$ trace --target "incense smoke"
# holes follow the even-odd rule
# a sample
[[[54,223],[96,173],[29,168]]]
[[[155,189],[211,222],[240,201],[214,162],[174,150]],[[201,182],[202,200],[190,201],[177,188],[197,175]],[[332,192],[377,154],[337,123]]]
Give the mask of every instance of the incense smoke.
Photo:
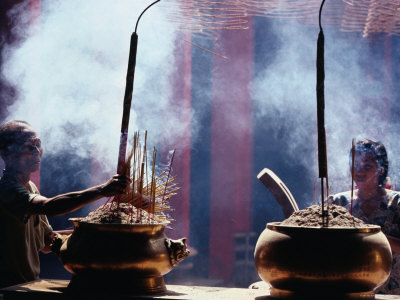
[[[139,15],[152,1],[118,1],[118,4],[107,1],[87,0],[89,1],[42,1],[40,16],[33,29],[27,32],[29,17],[29,1],[16,5],[8,13],[9,17],[17,20],[13,30],[26,39],[21,43],[8,45],[2,52],[4,62],[1,74],[14,86],[18,88],[18,96],[15,102],[9,109],[10,113],[6,119],[22,119],[28,121],[40,132],[45,148],[45,155],[63,152],[73,153],[83,158],[97,158],[103,170],[110,174],[116,171],[126,72],[130,38]],[[161,129],[179,128],[179,120],[174,111],[166,110],[171,93],[168,83],[172,70],[175,30],[173,26],[166,22],[162,11],[155,5],[144,14],[140,21],[137,32],[139,37],[136,69],[129,132],[132,137],[135,130],[148,130],[149,145],[155,145],[162,140]],[[178,139],[180,132],[176,130],[171,139]]]
[[[245,155],[255,155],[252,178],[246,178],[246,188],[253,184],[252,196],[244,193],[248,205],[258,201],[252,215],[253,229],[265,227],[265,221],[278,221],[279,213],[269,201],[265,210],[256,208],[266,198],[264,193],[257,195],[256,189],[266,190],[256,179],[256,172],[267,166],[283,178],[301,207],[313,203],[313,184],[318,177],[316,103],[316,69],[315,64],[318,27],[304,25],[295,20],[255,18],[253,45],[238,48],[238,42],[218,41],[218,32],[210,39],[192,36],[192,41],[220,55],[216,56],[195,47],[185,54],[180,47],[185,44],[171,21],[158,3],[143,15],[138,28],[139,42],[129,132],[148,130],[148,145],[153,146],[168,141],[168,145],[176,145],[182,148],[190,146],[190,181],[190,210],[191,242],[199,251],[199,257],[208,256],[209,236],[210,202],[211,179],[217,188],[238,194],[234,189],[234,177],[247,176],[252,166],[241,164],[239,155],[235,162],[225,160],[216,165],[229,176],[210,174],[212,159],[210,154],[212,130],[221,130],[220,136],[229,141],[236,138],[244,144]],[[7,119],[24,119],[41,132],[46,158],[42,179],[57,187],[54,191],[47,187],[48,194],[70,191],[78,187],[79,183],[87,186],[103,179],[87,179],[92,175],[112,175],[116,170],[124,91],[130,37],[140,12],[153,1],[118,0],[118,4],[111,1],[88,0],[42,1],[40,18],[33,29],[30,25],[29,0],[15,6],[8,14],[14,25],[13,32],[20,37],[17,42],[3,47],[1,76],[16,89],[14,105],[2,106],[1,119],[9,112]],[[350,189],[349,154],[352,137],[365,137],[382,141],[388,150],[390,163],[389,176],[396,182],[400,161],[395,161],[400,157],[396,143],[400,125],[391,116],[391,109],[395,104],[386,85],[388,75],[383,62],[383,45],[377,50],[370,47],[368,39],[325,28],[325,119],[327,135],[328,171],[331,193]],[[240,106],[230,105],[232,101],[241,101],[238,91],[247,92],[247,86],[232,86],[227,77],[240,78],[244,69],[246,74],[254,70],[251,85],[253,111],[240,112]],[[217,119],[223,126],[212,128],[214,104],[217,95],[224,119]],[[189,55],[190,78],[184,78],[178,66],[185,55]],[[189,92],[192,101],[189,116],[184,115],[182,107],[170,103],[185,103]],[[228,197],[219,197],[212,204],[229,206],[232,199]],[[198,269],[207,274],[209,260],[201,260]],[[182,87],[186,81],[190,84],[191,91],[173,91],[177,86]],[[190,124],[190,140],[181,138],[182,132],[188,129],[188,117]],[[67,173],[72,165],[77,166],[79,173]],[[273,167],[265,164],[263,158],[270,155],[268,162],[274,163]],[[229,56],[230,52],[235,59],[223,60],[222,56]],[[258,135],[252,140],[252,134],[256,130]],[[233,218],[226,213],[222,218]],[[246,32],[247,39],[253,32]],[[221,76],[219,82],[214,76]],[[258,227],[257,220],[263,223]]]
[[[328,28],[325,32],[325,123],[327,139],[328,176],[332,194],[351,189],[351,181],[349,169],[349,152],[353,138],[364,137],[382,141],[388,150],[390,163],[389,177],[398,178],[397,168],[398,147],[393,143],[399,124],[391,120],[390,101],[387,91],[388,80],[383,61],[383,43],[375,51],[368,45],[368,40],[359,36],[341,33],[336,29],[332,30]],[[306,166],[310,172],[307,176],[319,185],[318,174],[316,106],[316,68],[315,64],[318,27],[309,27],[294,21],[271,20],[264,26],[273,26],[273,31],[277,38],[276,46],[272,55],[274,57],[258,72],[253,84],[253,96],[255,101],[257,122],[267,122],[273,130],[275,137],[285,141],[286,147],[282,149],[289,161]],[[312,185],[308,188],[308,206],[313,202]],[[271,47],[267,44],[266,51],[271,51]]]
[[[152,1],[119,1],[118,5],[103,1],[42,1],[41,16],[34,30],[27,31],[29,20],[28,1],[14,7],[9,16],[15,25],[13,29],[23,40],[5,47],[2,52],[3,63],[2,76],[17,89],[17,101],[8,108],[8,119],[25,119],[38,129],[43,137],[46,153],[71,152],[83,158],[97,157],[102,170],[112,174],[116,164],[128,52],[130,37],[139,14]],[[397,148],[394,143],[399,124],[390,119],[391,100],[385,84],[386,72],[381,58],[369,45],[367,39],[326,28],[325,33],[325,114],[328,155],[328,172],[332,193],[350,188],[348,153],[353,137],[366,137],[383,141],[388,150],[390,162],[389,174],[395,183],[398,176]],[[255,64],[255,77],[251,85],[253,94],[255,125],[269,128],[288,162],[304,166],[308,173],[304,175],[312,182],[317,181],[316,101],[315,88],[316,76],[315,63],[317,26],[307,26],[294,20],[263,19],[257,18],[258,23],[269,28],[259,52],[265,51],[264,57]],[[156,5],[144,14],[138,29],[139,41],[130,126],[130,134],[136,129],[149,131],[149,144],[156,144],[168,139],[172,145],[182,143],[181,132],[187,128],[182,122],[180,108],[170,105],[169,100],[174,97],[170,81],[171,74],[177,71],[173,64],[177,58],[175,41],[181,42],[174,26]],[[205,64],[192,65],[192,73],[200,72],[192,86],[196,99],[210,99],[211,85],[205,77],[210,77],[209,61]],[[196,139],[197,130],[202,126],[204,115],[202,103],[192,104],[191,126],[192,144]],[[311,185],[303,198],[311,202],[312,189]],[[207,48],[212,49],[211,41],[202,41],[208,44]],[[238,121],[236,116],[227,122]],[[263,39],[256,35],[256,43]],[[168,132],[168,137],[159,132]]]

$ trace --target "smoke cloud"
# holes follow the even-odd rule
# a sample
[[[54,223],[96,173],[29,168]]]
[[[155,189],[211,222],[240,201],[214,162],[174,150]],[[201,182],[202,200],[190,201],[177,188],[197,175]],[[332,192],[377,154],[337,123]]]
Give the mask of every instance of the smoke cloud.
[[[391,119],[391,102],[388,87],[390,83],[383,59],[384,40],[376,49],[372,49],[367,40],[359,35],[342,33],[335,29],[328,28],[324,30],[325,36],[325,123],[327,139],[328,175],[332,194],[352,188],[349,167],[349,153],[353,138],[363,137],[383,141],[388,151],[391,164],[389,174],[392,178],[398,178],[398,148],[393,143],[397,134],[399,125]],[[265,121],[274,126],[274,134],[285,140],[286,148],[281,150],[287,155],[286,159],[294,163],[300,163],[310,170],[310,175],[317,183],[318,175],[316,106],[316,94],[315,90],[316,80],[316,50],[319,27],[306,27],[295,20],[276,20],[269,23],[278,39],[275,56],[269,64],[259,72],[253,83],[253,95],[256,107],[255,111],[258,122]],[[310,186],[310,197],[312,191]]]
[[[23,42],[8,45],[2,52],[4,63],[1,75],[19,90],[17,100],[9,109],[10,113],[7,119],[20,119],[28,121],[41,133],[46,153],[51,154],[70,149],[83,158],[90,156],[98,157],[104,168],[112,172],[116,169],[127,63],[130,39],[139,15],[152,1],[133,1],[123,0],[117,2],[91,0],[85,1],[42,1],[40,17],[28,33],[26,23],[30,21],[28,1],[15,6],[7,14],[16,21],[13,29],[19,36],[24,37]],[[149,130],[149,145],[156,144],[160,138],[159,129],[178,128],[179,119],[174,111],[166,111],[171,92],[168,81],[173,69],[173,53],[176,35],[174,25],[166,21],[166,16],[156,4],[142,16],[137,31],[139,38],[133,97],[129,132],[133,136],[133,130]],[[179,138],[178,132],[171,138]]]
[[[18,89],[18,99],[9,109],[9,119],[25,119],[40,131],[48,153],[58,153],[68,148],[81,157],[98,156],[106,170],[113,170],[116,161],[130,36],[140,12],[152,2],[120,0],[117,5],[106,1],[66,1],[42,1],[40,20],[28,31],[29,15],[28,2],[17,5],[8,14],[15,24],[13,31],[25,41],[6,46],[2,52],[3,63],[2,76]],[[387,147],[391,164],[389,174],[396,183],[399,164],[395,159],[399,154],[395,143],[399,125],[392,116],[393,104],[389,81],[390,76],[384,62],[384,39],[375,50],[362,35],[341,33],[337,29],[325,28],[325,95],[326,107],[325,114],[328,155],[328,171],[332,192],[338,192],[351,186],[349,171],[349,154],[352,138],[365,137],[382,141]],[[255,77],[251,84],[256,126],[262,126],[267,119],[277,138],[284,139],[287,160],[307,167],[311,178],[316,181],[318,172],[317,159],[316,97],[315,93],[316,75],[315,61],[318,27],[304,25],[295,20],[269,19],[270,33],[268,42],[276,46],[268,61],[256,67]],[[176,42],[185,43],[178,35],[176,27],[162,6],[154,5],[142,18],[138,29],[139,41],[130,127],[130,131],[148,129],[150,145],[160,143],[163,138],[161,132],[169,132],[168,141],[178,141],[187,124],[182,124],[179,108],[169,105],[173,93],[169,78],[176,70],[174,62],[181,58],[174,53]],[[193,139],[201,125],[202,111],[192,110],[191,121],[191,133]],[[202,93],[202,86],[196,86],[195,94]]]

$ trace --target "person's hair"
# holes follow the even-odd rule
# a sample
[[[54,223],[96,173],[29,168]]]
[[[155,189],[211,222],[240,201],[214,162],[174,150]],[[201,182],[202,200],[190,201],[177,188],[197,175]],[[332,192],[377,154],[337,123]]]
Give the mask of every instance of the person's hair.
[[[5,157],[10,151],[10,146],[21,143],[26,137],[23,131],[27,126],[31,127],[31,125],[25,121],[17,120],[13,120],[3,123],[0,127],[0,156]]]
[[[383,172],[379,177],[379,185],[384,185],[386,181],[387,176],[389,167],[389,163],[388,159],[387,152],[384,145],[379,141],[375,141],[368,139],[363,138],[356,141],[355,146],[355,153],[371,153],[377,160],[379,167],[382,168]],[[350,150],[350,165],[351,167],[352,151]]]

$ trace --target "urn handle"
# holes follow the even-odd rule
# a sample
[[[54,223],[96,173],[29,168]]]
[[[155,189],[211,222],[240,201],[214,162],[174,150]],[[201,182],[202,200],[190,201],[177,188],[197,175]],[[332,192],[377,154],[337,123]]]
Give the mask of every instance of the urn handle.
[[[60,255],[60,251],[63,241],[60,237],[56,235],[56,236],[53,237],[50,243],[50,248],[52,252],[58,256]]]
[[[167,248],[171,264],[174,267],[181,261],[187,257],[188,255],[189,257],[190,252],[187,248],[186,242],[186,238],[183,238],[175,240],[167,238],[165,240],[166,249]]]

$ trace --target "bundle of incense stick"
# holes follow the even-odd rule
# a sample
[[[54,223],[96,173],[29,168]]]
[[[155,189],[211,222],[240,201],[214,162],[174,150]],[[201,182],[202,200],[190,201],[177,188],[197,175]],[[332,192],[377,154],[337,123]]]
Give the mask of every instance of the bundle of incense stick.
[[[125,164],[125,175],[132,177],[132,184],[125,194],[116,196],[112,200],[111,208],[117,215],[120,203],[127,203],[137,208],[137,216],[135,216],[136,223],[145,223],[150,220],[142,220],[140,210],[146,210],[149,214],[149,218],[156,218],[167,221],[174,221],[169,216],[169,212],[173,210],[169,204],[169,199],[174,196],[179,188],[174,182],[176,175],[171,177],[171,169],[175,153],[174,149],[168,166],[156,176],[156,150],[154,147],[151,161],[149,162],[147,156],[147,130],[145,134],[143,147],[141,146],[139,132],[135,132],[132,146]],[[131,218],[134,219],[133,214]],[[132,208],[132,214],[134,210]]]

